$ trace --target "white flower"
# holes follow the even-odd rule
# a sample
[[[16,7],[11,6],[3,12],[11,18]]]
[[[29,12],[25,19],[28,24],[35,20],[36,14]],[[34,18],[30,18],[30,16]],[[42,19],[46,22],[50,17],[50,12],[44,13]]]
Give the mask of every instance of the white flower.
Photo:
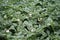
[[[20,21],[20,19],[17,19],[17,21]]]
[[[27,15],[26,18],[28,18]]]
[[[10,30],[6,30],[7,34],[9,31]]]
[[[31,29],[31,32],[35,32],[36,31],[33,27],[33,29]]]
[[[4,15],[4,18],[7,18],[7,15]]]
[[[30,18],[32,15],[33,14],[29,14]]]
[[[33,29],[30,31],[33,32],[35,30]]]

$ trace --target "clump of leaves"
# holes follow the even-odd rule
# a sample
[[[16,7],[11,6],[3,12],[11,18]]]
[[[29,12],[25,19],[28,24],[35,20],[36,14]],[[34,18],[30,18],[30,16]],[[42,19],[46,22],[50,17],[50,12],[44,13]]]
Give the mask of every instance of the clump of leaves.
[[[60,40],[60,0],[0,0],[0,40]]]

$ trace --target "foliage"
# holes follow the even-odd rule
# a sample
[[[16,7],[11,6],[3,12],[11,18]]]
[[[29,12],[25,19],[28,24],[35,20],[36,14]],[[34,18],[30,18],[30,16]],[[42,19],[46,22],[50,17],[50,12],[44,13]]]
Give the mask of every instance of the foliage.
[[[60,0],[0,0],[0,40],[60,40]]]

